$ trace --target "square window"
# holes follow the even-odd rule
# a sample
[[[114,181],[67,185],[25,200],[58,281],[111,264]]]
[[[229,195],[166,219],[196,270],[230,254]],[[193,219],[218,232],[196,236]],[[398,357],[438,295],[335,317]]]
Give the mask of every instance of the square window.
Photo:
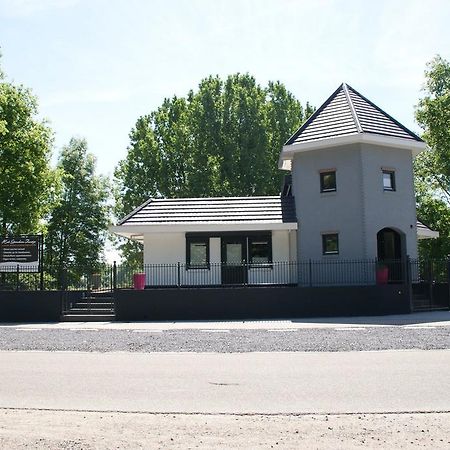
[[[332,234],[323,234],[322,237],[322,241],[323,255],[334,255],[339,254],[339,247],[338,236],[337,232]]]
[[[336,190],[336,172],[334,171],[327,171],[325,172],[321,172],[320,175],[320,188],[321,192],[335,192]]]
[[[186,263],[188,268],[207,268],[209,264],[209,238],[187,238],[187,251],[186,253],[187,259]]]
[[[396,190],[395,185],[395,171],[384,170],[382,171],[383,183],[383,189],[386,191],[394,191]]]
[[[272,256],[271,241],[270,237],[268,238],[253,238],[249,239],[249,255],[251,264],[267,264],[271,263]]]

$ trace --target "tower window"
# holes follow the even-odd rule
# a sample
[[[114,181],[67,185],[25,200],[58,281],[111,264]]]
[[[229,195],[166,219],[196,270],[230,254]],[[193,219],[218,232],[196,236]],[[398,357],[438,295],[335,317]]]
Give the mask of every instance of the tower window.
[[[386,191],[394,191],[396,190],[395,181],[395,172],[392,170],[382,170],[383,188]]]
[[[333,171],[328,171],[320,172],[320,192],[324,193],[325,192],[335,192],[336,190],[336,173],[333,169]]]

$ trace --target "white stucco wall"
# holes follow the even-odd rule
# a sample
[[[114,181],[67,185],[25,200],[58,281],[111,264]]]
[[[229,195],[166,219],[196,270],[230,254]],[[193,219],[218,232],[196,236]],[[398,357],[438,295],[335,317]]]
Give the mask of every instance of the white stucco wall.
[[[179,282],[183,285],[216,285],[221,284],[221,237],[211,237],[209,241],[210,247],[210,269],[186,269],[186,246],[185,233],[150,233],[144,234],[144,267],[146,274],[146,285],[175,285]],[[275,263],[272,267],[255,269],[249,268],[248,273],[248,282],[256,284],[263,283],[274,283],[285,284],[292,283],[295,274],[293,269],[294,265],[288,262],[296,260],[296,231],[274,230],[272,234],[272,256]]]

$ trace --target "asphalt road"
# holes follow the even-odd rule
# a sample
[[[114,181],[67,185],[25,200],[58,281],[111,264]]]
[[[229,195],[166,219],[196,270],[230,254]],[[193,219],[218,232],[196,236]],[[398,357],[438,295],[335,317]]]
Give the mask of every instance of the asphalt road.
[[[0,408],[35,408],[73,410],[204,413],[252,413],[267,414],[290,413],[331,413],[445,411],[450,410],[450,350],[416,351],[401,351],[320,353],[288,352],[225,354],[200,353],[94,353],[72,352],[0,352]]]

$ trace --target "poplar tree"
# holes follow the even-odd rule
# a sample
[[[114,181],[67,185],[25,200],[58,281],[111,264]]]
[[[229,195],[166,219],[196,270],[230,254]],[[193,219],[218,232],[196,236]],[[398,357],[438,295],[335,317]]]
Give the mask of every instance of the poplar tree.
[[[63,148],[59,157],[58,167],[62,181],[62,189],[58,204],[52,211],[48,221],[48,234],[46,240],[46,250],[47,266],[60,281],[63,273],[67,268],[71,276],[80,276],[86,273],[97,271],[103,261],[103,252],[109,220],[109,187],[107,179],[95,173],[96,160],[94,156],[88,152],[86,140],[72,138],[67,146]]]

